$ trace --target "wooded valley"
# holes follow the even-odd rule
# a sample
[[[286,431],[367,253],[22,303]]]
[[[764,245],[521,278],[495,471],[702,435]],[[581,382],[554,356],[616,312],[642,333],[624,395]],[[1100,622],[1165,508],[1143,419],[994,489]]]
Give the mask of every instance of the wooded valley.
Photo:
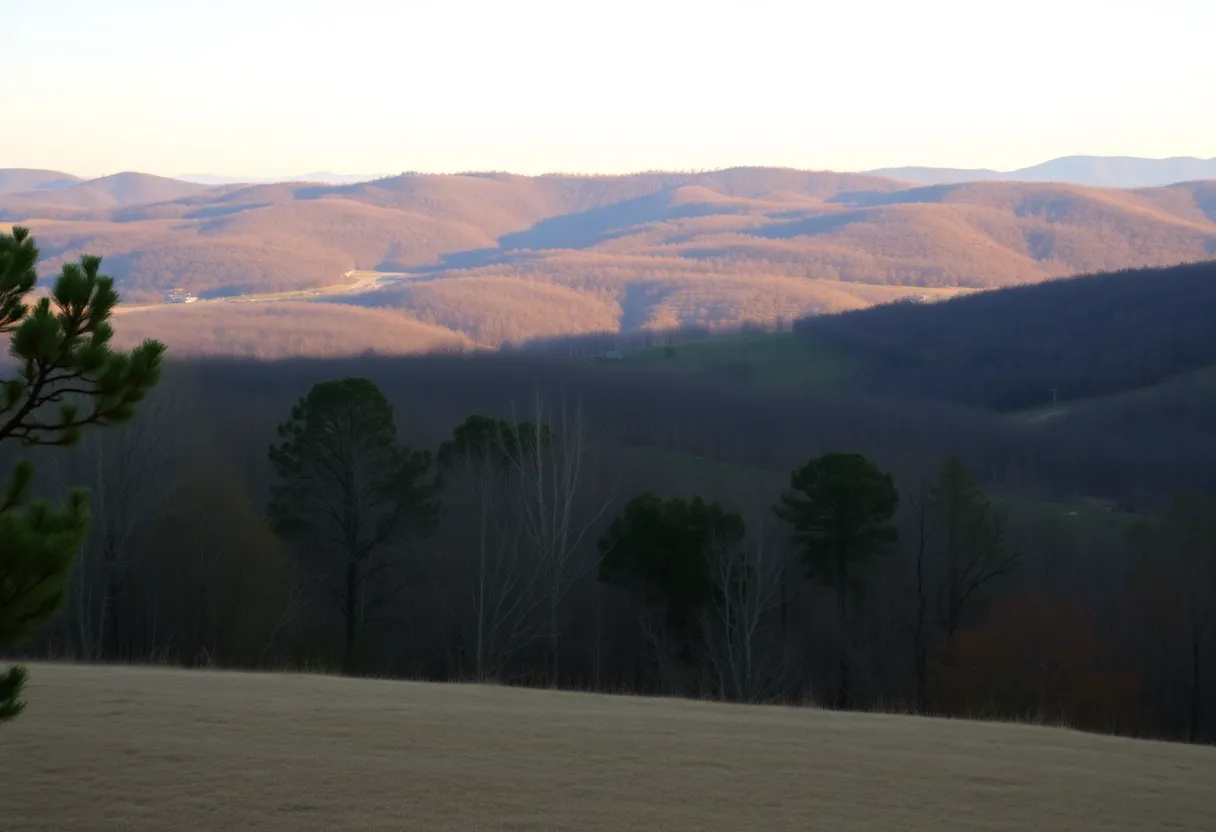
[[[1209,398],[1195,396],[1195,413],[1179,414],[1174,391],[1207,389],[1187,374],[1216,359],[1203,326],[1211,265],[1077,279],[933,304],[902,304],[799,323],[793,333],[740,335],[727,352],[789,367],[830,360],[833,371],[792,386],[715,366],[670,368],[719,342],[682,340],[627,351],[621,360],[595,360],[564,343],[515,352],[321,360],[173,360],[130,422],[85,432],[72,448],[0,446],[4,466],[28,456],[36,465],[32,491],[61,505],[76,485],[88,487],[93,518],[67,584],[63,610],[20,649],[25,656],[227,667],[300,668],[351,673],[897,710],[1057,722],[1093,730],[1197,740],[1213,738],[1216,714],[1209,681],[1216,670],[1215,444],[1202,418]],[[1123,317],[1107,313],[1148,281],[1194,283],[1186,304],[1133,303]],[[1134,318],[1146,343],[1142,362],[1119,362],[1121,338]],[[1052,387],[1081,396],[1042,409],[1034,391]],[[978,332],[975,351],[955,349],[960,330]],[[1037,339],[1024,323],[1056,309]],[[986,356],[985,337],[1001,345],[999,366]]]

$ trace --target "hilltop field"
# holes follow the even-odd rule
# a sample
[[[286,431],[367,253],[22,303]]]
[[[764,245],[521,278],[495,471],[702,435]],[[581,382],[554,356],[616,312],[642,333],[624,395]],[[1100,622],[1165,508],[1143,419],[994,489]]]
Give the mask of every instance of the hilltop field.
[[[312,676],[63,665],[35,665],[27,714],[4,729],[0,766],[7,832],[59,829],[135,831],[168,829],[363,830],[585,829],[590,830],[992,830],[1209,830],[1216,810],[1216,749],[1094,736],[1063,729],[774,707],[758,707],[476,686],[422,684]]]

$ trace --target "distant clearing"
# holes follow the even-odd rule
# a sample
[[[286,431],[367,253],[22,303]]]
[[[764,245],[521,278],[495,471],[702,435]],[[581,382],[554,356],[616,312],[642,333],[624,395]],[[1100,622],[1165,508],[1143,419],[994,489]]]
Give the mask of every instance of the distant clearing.
[[[417,684],[321,677],[36,664],[32,669],[29,710],[1,734],[0,765],[6,832],[54,829],[124,830],[203,829],[313,830],[628,829],[699,830],[1107,830],[1162,829],[1209,831],[1216,808],[1216,749],[1088,735],[1051,728],[820,711],[574,694],[477,686]]]

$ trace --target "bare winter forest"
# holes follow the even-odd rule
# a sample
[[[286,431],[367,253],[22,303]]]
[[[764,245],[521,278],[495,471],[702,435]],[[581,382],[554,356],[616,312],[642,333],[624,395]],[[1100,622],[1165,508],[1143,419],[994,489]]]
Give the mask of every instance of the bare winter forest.
[[[1216,445],[1206,427],[1216,343],[1210,338],[1210,265],[1079,279],[930,305],[905,304],[800,323],[795,334],[738,336],[736,354],[772,338],[785,368],[832,359],[845,368],[820,386],[782,388],[711,363],[683,371],[663,366],[714,342],[676,341],[611,362],[569,357],[569,351],[332,360],[169,362],[164,379],[132,422],[35,455],[40,493],[61,498],[70,484],[90,487],[95,512],[63,613],[27,647],[30,655],[210,666],[344,668],[362,674],[672,694],[756,702],[806,702],[1036,720],[1140,736],[1211,739],[1216,723],[1208,681],[1216,672],[1209,494],[1216,490]],[[354,559],[278,516],[292,472],[270,450],[313,385],[355,377],[382,391],[420,491],[407,523]],[[798,519],[781,508],[807,462],[846,452],[861,454],[898,489],[884,542],[849,566],[850,604],[842,610],[838,584],[808,561]],[[1123,323],[1099,312],[1106,305],[1132,311],[1146,340],[1173,333],[1170,351],[1138,350],[1139,363],[1120,358]],[[645,540],[693,540],[678,572],[656,571]],[[974,327],[976,349],[920,366],[918,349],[940,357],[934,339],[967,338]],[[1042,338],[1014,338],[1031,315],[1063,316]],[[531,424],[552,432],[542,452],[524,453]],[[993,386],[988,340],[1000,345],[1002,385]]]

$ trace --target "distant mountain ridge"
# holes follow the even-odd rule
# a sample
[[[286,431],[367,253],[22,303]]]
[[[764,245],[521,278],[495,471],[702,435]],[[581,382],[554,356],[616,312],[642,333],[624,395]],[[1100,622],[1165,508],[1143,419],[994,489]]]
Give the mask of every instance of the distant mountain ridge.
[[[924,166],[903,166],[874,169],[860,173],[928,185],[991,181],[1054,182],[1123,189],[1162,186],[1216,178],[1216,158],[1181,157],[1157,158],[1122,156],[1075,155],[1055,158],[1038,164],[1010,171],[1000,171],[988,168],[955,168]],[[393,177],[391,173],[347,174],[324,170],[297,175],[272,177],[246,177],[206,173],[191,173],[159,178],[206,186],[281,184],[295,182],[334,185],[353,185]],[[15,193],[24,191],[50,189],[93,181],[59,171],[10,168],[0,170],[0,193]]]
[[[211,186],[237,184],[271,184],[289,182],[298,182],[319,183],[332,185],[355,184],[388,177],[393,174],[342,174],[326,171],[319,171],[296,176],[280,177],[241,177],[200,173],[196,174],[182,174],[174,177],[182,181]]]
[[[0,169],[0,194],[17,193],[31,191],[51,190],[70,186],[85,181],[78,177],[58,171],[35,169]]]
[[[867,173],[928,185],[984,181],[1065,182],[1093,187],[1130,188],[1157,187],[1186,182],[1216,179],[1216,158],[1177,157],[1162,159],[1133,157],[1067,156],[1012,171],[998,171],[990,169],[962,169],[923,167],[897,167],[872,170]]]
[[[245,331],[258,317],[206,302],[243,297],[267,312],[286,301],[327,304],[335,321],[354,307],[380,309],[437,329],[413,328],[423,341],[445,331],[478,345],[495,346],[557,336],[695,327],[718,329],[860,308],[911,297],[937,299],[975,290],[1037,282],[1072,274],[1188,262],[1216,258],[1216,181],[1132,190],[1099,189],[1061,183],[991,182],[919,186],[876,175],[751,167],[701,173],[652,173],[612,176],[477,174],[408,174],[352,184],[295,183],[206,185],[134,173],[0,195],[0,222],[30,226],[42,251],[44,276],[85,253],[100,254],[127,304],[159,304],[173,292],[199,296],[191,320],[213,328],[230,319],[234,330],[207,343],[258,337]],[[363,327],[387,326],[393,315],[345,315],[346,324],[330,326],[325,349],[358,348]],[[283,327],[305,319],[293,314],[260,331],[296,350]],[[186,313],[174,310],[132,315],[133,335],[141,327]],[[371,339],[364,346],[398,348],[401,338]],[[53,184],[54,175],[12,177]],[[313,315],[307,325],[315,329],[325,315]]]
[[[179,199],[207,190],[207,186],[186,182],[176,179],[129,171],[85,181],[56,171],[25,171],[18,169],[1,169],[0,176],[0,218],[18,215],[23,211],[32,211],[30,217],[57,217],[90,210],[98,210]]]

